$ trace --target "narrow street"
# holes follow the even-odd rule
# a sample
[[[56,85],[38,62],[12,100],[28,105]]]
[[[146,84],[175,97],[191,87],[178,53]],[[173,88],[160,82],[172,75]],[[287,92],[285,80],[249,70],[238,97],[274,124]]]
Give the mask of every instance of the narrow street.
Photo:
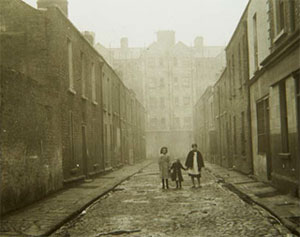
[[[158,165],[153,163],[142,171],[115,188],[114,190],[95,202],[77,217],[55,232],[52,236],[58,237],[75,236],[153,236],[190,236],[234,236],[238,237],[243,236],[291,236],[286,228],[281,225],[266,211],[258,206],[248,204],[243,201],[236,195],[220,184],[212,174],[205,170],[202,175],[202,188],[192,189],[190,180],[185,172],[184,177],[183,188],[180,190],[176,190],[172,182],[169,190],[161,190],[160,181],[158,175]]]

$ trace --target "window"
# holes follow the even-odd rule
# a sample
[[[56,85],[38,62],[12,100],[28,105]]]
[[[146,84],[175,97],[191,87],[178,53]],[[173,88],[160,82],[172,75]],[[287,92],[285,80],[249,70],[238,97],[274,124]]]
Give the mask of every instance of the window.
[[[175,106],[180,106],[179,99],[179,97],[175,97],[175,104],[174,102]]]
[[[178,77],[174,77],[174,82],[175,86],[178,86]]]
[[[298,138],[300,143],[300,75],[299,73],[295,79],[296,87],[296,97],[297,113],[297,119],[298,133]]]
[[[273,0],[275,12],[274,13],[275,20],[274,18],[275,26],[275,36],[280,34],[280,33],[284,31],[285,20],[284,7],[285,7],[284,0]]]
[[[151,118],[150,121],[150,127],[152,128],[156,128],[157,126],[157,118]]]
[[[107,108],[110,113],[111,110],[111,84],[110,79],[108,76],[107,79],[106,87],[107,93]]]
[[[96,102],[96,86],[95,71],[95,67],[94,63],[92,63],[91,70],[91,76],[92,92],[92,101],[95,102]]]
[[[160,66],[164,66],[164,62],[163,58],[160,58],[159,60],[159,64]]]
[[[174,66],[177,66],[178,65],[178,61],[176,57],[174,57],[173,62]]]
[[[0,32],[6,32],[7,28],[6,29],[6,24],[4,18],[4,16],[2,15],[0,15]]]
[[[156,100],[156,98],[154,97],[150,97],[149,103],[149,107],[152,108],[152,109],[157,107]]]
[[[67,40],[68,54],[68,64],[69,80],[69,89],[73,91],[74,91],[74,86],[73,69],[73,56],[72,47],[72,43],[70,39]]]
[[[235,67],[234,58],[234,54],[232,54],[231,66],[232,70],[231,76],[232,78],[232,91],[233,95],[235,95],[235,91],[236,87],[235,86]]]
[[[149,67],[154,68],[155,66],[155,59],[153,58],[148,58],[148,63]]]
[[[296,7],[295,9],[295,1],[299,1],[297,0],[291,0],[289,1],[289,5],[290,21],[290,30],[292,33],[295,29],[296,22],[295,11]]]
[[[190,97],[187,96],[183,98],[184,104],[186,106],[190,105]]]
[[[166,126],[166,119],[165,118],[161,118],[161,124],[162,128],[165,128]]]
[[[233,116],[233,133],[234,145],[233,143],[234,149],[234,154],[237,154],[237,143],[236,128],[236,116]]]
[[[162,97],[160,99],[160,106],[161,108],[165,108],[166,104],[165,103],[165,99],[166,98]]]
[[[242,87],[242,80],[243,82],[242,77],[243,74],[242,73],[242,64],[243,66],[242,62],[242,58],[241,51],[242,51],[241,47],[242,47],[241,43],[239,43],[238,48],[238,57],[239,69],[238,67],[239,75],[240,87]]]
[[[82,90],[82,96],[85,97],[86,97],[86,88],[85,73],[85,66],[84,55],[85,54],[81,53],[81,74]]]
[[[246,56],[243,59],[243,78],[246,82],[248,76],[247,74],[247,70],[244,69],[246,69],[248,65],[248,61]],[[246,55],[247,55],[245,48],[249,46],[248,45],[247,40],[248,42],[246,35],[244,35],[243,38],[243,44],[244,48],[242,48],[243,55]]]
[[[241,124],[242,122],[241,127],[241,154],[244,155],[246,154],[246,143],[245,128],[245,112],[242,112],[241,115]]]
[[[190,87],[190,79],[188,78],[184,78],[184,82],[183,86],[186,87]]]
[[[155,88],[156,86],[156,79],[157,78],[153,77],[151,79],[150,77],[149,84],[150,89],[151,88]]]
[[[69,111],[69,130],[70,146],[70,156],[73,161],[74,161],[75,157],[74,148],[74,129],[73,112],[71,111]]]
[[[191,117],[185,117],[184,120],[184,125],[186,128],[190,128],[191,126]]]
[[[289,152],[288,130],[287,108],[286,97],[286,88],[285,81],[281,81],[279,85],[280,103],[280,112],[281,130],[281,138],[282,148],[282,152]]]
[[[258,149],[258,153],[264,153],[267,151],[268,147],[268,137],[269,111],[269,102],[268,97],[265,98],[257,102],[256,108],[257,112],[257,131]]]
[[[255,71],[259,70],[258,69],[258,47],[257,30],[257,17],[256,12],[253,17],[253,35],[254,57],[254,63]]]
[[[174,124],[176,129],[177,127],[179,129],[181,125],[180,124],[180,118],[179,117],[175,117],[174,120]]]
[[[166,87],[165,86],[164,78],[160,78],[160,87],[162,88]]]

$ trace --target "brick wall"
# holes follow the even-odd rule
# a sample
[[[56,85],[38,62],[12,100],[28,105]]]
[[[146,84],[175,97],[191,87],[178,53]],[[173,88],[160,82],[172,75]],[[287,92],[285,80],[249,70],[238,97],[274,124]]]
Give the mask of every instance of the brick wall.
[[[1,124],[0,138],[1,144],[1,188],[1,214],[23,206],[48,194],[61,188],[62,186],[62,163],[61,142],[59,123],[60,119],[58,115],[58,94],[44,86],[40,85],[34,80],[14,70],[0,67],[1,93],[1,112],[0,116]]]
[[[63,187],[63,183],[85,178],[121,164],[121,156],[129,157],[125,154],[119,154],[120,150],[127,151],[133,149],[132,138],[122,142],[123,148],[118,140],[120,125],[120,102],[127,101],[129,106],[122,112],[126,129],[126,136],[131,136],[131,114],[138,113],[131,103],[134,97],[126,87],[122,85],[123,93],[119,93],[120,80],[111,67],[104,61],[102,57],[65,16],[57,7],[51,7],[46,10],[37,10],[27,5],[20,0],[2,0],[0,4],[1,26],[0,41],[1,63],[1,115],[1,162],[1,213],[5,213],[39,199]],[[70,82],[71,73],[73,77],[73,86]],[[71,60],[73,71],[69,67]],[[128,112],[128,116],[123,115]]]

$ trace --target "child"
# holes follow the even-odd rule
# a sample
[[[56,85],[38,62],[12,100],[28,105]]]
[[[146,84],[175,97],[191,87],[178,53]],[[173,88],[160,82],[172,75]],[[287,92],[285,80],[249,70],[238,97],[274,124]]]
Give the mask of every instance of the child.
[[[181,181],[182,183],[183,179],[181,169],[186,170],[182,165],[180,161],[180,159],[177,159],[172,165],[170,169],[171,169],[171,175],[172,181],[176,181],[176,186],[177,190],[178,188],[182,188]]]
[[[159,160],[159,167],[160,175],[162,182],[162,189],[165,189],[165,186],[168,190],[169,188],[168,181],[169,175],[170,163],[170,159],[168,155],[167,156],[168,150],[168,148],[166,147],[162,147],[160,151],[161,154]],[[166,187],[165,185],[166,183]]]

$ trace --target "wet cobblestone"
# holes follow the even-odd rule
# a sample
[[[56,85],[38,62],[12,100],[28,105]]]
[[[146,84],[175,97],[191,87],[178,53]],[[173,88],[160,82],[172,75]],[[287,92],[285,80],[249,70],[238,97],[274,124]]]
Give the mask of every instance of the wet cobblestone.
[[[210,173],[203,171],[202,188],[192,189],[190,181],[186,173],[184,176],[183,189],[179,190],[174,189],[174,183],[169,190],[162,190],[158,176],[158,168],[156,164],[153,164],[120,185],[116,189],[94,203],[79,216],[61,228],[52,235],[56,237],[77,236],[116,236],[147,236],[152,237],[175,236],[182,237],[187,236],[191,237],[195,236],[234,236],[238,237],[242,236],[257,237],[264,236],[268,237],[275,236],[282,236],[291,237],[293,235],[273,217],[263,209],[255,205],[250,205],[241,200],[238,196],[216,182],[215,178]]]

